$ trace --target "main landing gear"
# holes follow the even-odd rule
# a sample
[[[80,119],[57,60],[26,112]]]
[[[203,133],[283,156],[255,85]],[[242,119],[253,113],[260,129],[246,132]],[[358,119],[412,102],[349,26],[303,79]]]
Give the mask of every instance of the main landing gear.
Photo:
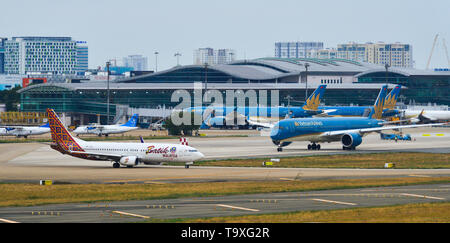
[[[317,144],[315,143],[311,143],[313,144],[310,144],[307,146],[308,150],[320,150],[321,147],[320,144],[315,145]]]
[[[116,162],[114,163],[113,164],[113,168],[120,168],[120,164]]]
[[[343,150],[355,150],[355,147],[349,147],[343,146]]]

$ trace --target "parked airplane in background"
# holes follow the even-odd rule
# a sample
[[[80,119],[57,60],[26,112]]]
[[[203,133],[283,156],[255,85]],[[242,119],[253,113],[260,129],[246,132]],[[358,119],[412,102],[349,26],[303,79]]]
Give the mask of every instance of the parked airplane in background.
[[[206,129],[212,127],[235,126],[245,126],[253,123],[277,121],[281,118],[290,117],[309,117],[321,113],[317,108],[326,88],[326,85],[320,85],[308,98],[302,107],[275,107],[277,108],[269,107],[229,107],[213,106],[191,107],[183,110],[187,112],[194,112],[202,115],[206,117],[200,129]]]
[[[423,126],[433,126],[429,124],[421,125],[387,126],[383,127],[387,123],[381,119],[387,86],[384,86],[380,92],[374,107],[368,117],[339,117],[317,118],[287,119],[280,121],[272,128],[270,136],[274,144],[278,146],[278,151],[281,152],[283,146],[287,146],[294,141],[309,141],[313,144],[308,144],[308,149],[317,150],[321,148],[319,143],[326,142],[332,142],[341,141],[344,150],[353,150],[362,143],[362,137],[368,133],[394,129],[422,127]],[[438,126],[443,124],[434,124]]]
[[[55,149],[63,154],[67,154],[71,156],[91,160],[100,160],[113,162],[113,167],[118,168],[121,166],[134,167],[140,163],[149,164],[159,164],[162,162],[182,162],[189,164],[204,157],[202,153],[192,147],[182,144],[152,143],[146,143],[141,139],[141,143],[94,142],[89,142],[73,137],[64,126],[53,109],[47,109],[52,138],[51,148]]]
[[[138,129],[137,125],[138,119],[138,114],[134,114],[128,121],[127,123],[120,125],[121,124],[109,125],[96,125],[80,126],[76,128],[73,132],[77,134],[77,136],[81,134],[95,134],[99,136],[103,135],[108,136],[108,134],[115,134],[127,132],[129,131]]]
[[[48,122],[47,124],[40,126],[36,127],[28,126],[0,126],[0,136],[11,136],[22,137],[26,138],[30,135],[37,135],[44,134],[50,132],[50,128]]]
[[[342,116],[346,117],[353,116],[363,116],[367,109],[372,109],[372,106],[319,106],[318,109],[326,111],[318,116],[337,116],[335,117]],[[389,117],[394,116],[401,113],[399,111],[394,109],[401,89],[401,85],[396,85],[391,91],[385,98],[385,103],[383,107],[383,117]]]
[[[410,110],[406,109],[401,111],[404,118],[410,119],[411,122],[416,123],[428,123],[445,122],[450,121],[450,111],[432,110],[424,110],[420,111],[416,110]]]

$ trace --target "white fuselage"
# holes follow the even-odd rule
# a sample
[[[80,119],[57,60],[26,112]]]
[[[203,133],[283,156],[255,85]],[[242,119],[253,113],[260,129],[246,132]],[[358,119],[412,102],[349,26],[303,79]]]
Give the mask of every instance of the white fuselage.
[[[136,156],[140,163],[153,164],[163,162],[193,162],[204,157],[204,155],[196,149],[187,145],[159,143],[127,143],[105,142],[84,142],[79,143],[82,148],[86,153],[116,155],[123,158],[132,156]],[[123,160],[120,164],[126,165]]]
[[[0,136],[21,136],[38,135],[47,133],[51,132],[49,127],[28,127],[22,126],[24,127],[13,126],[15,127],[6,127],[0,128]]]
[[[446,121],[450,120],[450,111],[442,111],[436,110],[438,111],[432,110],[424,110],[422,114],[425,117],[433,121]],[[406,118],[411,118],[416,117],[423,111],[419,110],[410,110],[406,109],[408,110],[403,110],[404,114]]]
[[[77,134],[94,134],[98,135],[109,134],[115,134],[127,132],[129,131],[138,129],[137,127],[133,127],[117,125],[105,125],[103,126],[98,127],[92,126],[81,126],[76,128],[73,132]]]

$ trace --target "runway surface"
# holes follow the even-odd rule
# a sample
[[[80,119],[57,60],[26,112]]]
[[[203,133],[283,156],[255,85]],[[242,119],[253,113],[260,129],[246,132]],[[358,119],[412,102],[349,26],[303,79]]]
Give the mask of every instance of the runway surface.
[[[16,144],[0,144],[0,182],[37,182],[42,179],[48,179],[61,182],[82,183],[170,183],[216,181],[265,180],[278,180],[282,178],[322,179],[407,176],[413,175],[426,176],[450,176],[450,169],[440,169],[436,170],[424,169],[406,170],[400,169],[391,170],[379,169],[344,169],[262,168],[201,167],[193,167],[189,169],[179,166],[147,166],[143,165],[135,168],[126,168],[114,169],[110,162],[84,160],[64,155],[51,149],[48,145],[36,143],[20,143]],[[259,136],[253,131],[251,137],[235,137],[189,138],[189,144],[205,154],[206,160],[217,159],[264,157],[302,156],[320,154],[364,153],[385,152],[397,152],[401,151],[416,152],[450,153],[450,129],[436,128],[404,131],[411,134],[415,141],[392,141],[380,140],[379,135],[375,134],[364,137],[363,143],[354,151],[342,151],[340,142],[322,144],[322,151],[311,151],[306,149],[308,142],[297,142],[285,148],[283,152],[277,152],[269,138]],[[158,140],[154,142],[163,142],[178,143],[177,139]]]
[[[112,222],[137,222],[150,219],[192,218],[205,217],[229,216],[317,210],[344,209],[362,207],[372,207],[413,203],[446,202],[450,201],[450,184],[437,184],[435,185],[421,185],[397,187],[390,187],[355,189],[299,192],[258,194],[199,198],[190,198],[138,201],[109,202],[89,204],[85,203],[71,204],[63,204],[27,207],[16,207],[0,208],[0,222],[9,223],[17,222],[28,223],[59,223],[78,222],[89,223]]]

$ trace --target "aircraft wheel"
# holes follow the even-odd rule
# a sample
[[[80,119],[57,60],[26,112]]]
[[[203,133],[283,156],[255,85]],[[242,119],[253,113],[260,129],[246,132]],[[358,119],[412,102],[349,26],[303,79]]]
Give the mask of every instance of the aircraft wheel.
[[[321,147],[319,143],[316,147],[317,150],[320,150]]]
[[[311,146],[312,151],[313,150],[316,150],[317,148],[316,144],[314,142]]]
[[[113,163],[113,168],[120,168],[120,164],[116,162],[117,163]]]
[[[312,149],[312,145],[310,144],[309,143],[307,147],[309,151],[310,150]]]
[[[278,152],[282,152],[283,148],[282,150],[282,147],[278,147],[277,150]]]

